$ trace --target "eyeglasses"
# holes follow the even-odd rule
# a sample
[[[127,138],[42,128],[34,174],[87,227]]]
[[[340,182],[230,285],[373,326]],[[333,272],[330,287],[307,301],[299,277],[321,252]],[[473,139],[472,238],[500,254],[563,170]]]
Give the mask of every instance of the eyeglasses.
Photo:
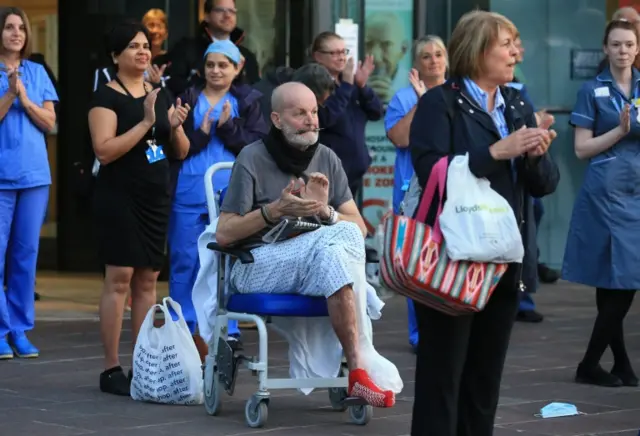
[[[231,15],[236,15],[237,11],[236,9],[232,8],[219,7],[215,7],[212,9],[212,13],[213,12],[221,14],[227,13]]]
[[[318,50],[320,53],[327,54],[333,57],[344,56],[348,55],[350,52],[350,50],[348,49],[345,49],[341,50],[336,50],[332,51]]]

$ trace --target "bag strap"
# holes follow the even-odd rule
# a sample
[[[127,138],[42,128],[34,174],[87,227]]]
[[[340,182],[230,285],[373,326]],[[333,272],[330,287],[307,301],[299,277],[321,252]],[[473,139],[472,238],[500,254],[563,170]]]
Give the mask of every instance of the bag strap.
[[[425,222],[429,208],[433,201],[437,187],[440,198],[438,204],[437,217],[442,213],[444,194],[446,183],[446,177],[448,165],[448,156],[444,156],[435,164],[431,172],[417,211],[416,220],[420,222]],[[434,238],[438,241],[441,237],[441,232],[438,218],[436,221],[434,227]]]
[[[189,329],[182,312],[181,305],[174,300],[170,297],[163,298],[161,308],[165,316],[165,325],[172,323],[177,323],[180,327],[189,331]],[[169,308],[170,306],[176,313],[178,317],[178,321],[174,322],[170,313]]]

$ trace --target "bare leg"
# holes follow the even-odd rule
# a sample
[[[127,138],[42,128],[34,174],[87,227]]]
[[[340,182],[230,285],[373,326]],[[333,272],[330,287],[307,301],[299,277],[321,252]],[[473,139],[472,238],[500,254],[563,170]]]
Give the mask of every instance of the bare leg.
[[[149,310],[156,302],[156,288],[159,271],[153,271],[150,269],[136,269],[132,279],[132,304],[131,308],[132,330],[132,343],[134,347],[142,324]]]
[[[133,268],[110,266],[107,264],[103,290],[100,302],[99,312],[100,316],[101,337],[104,349],[105,356],[104,361],[105,369],[110,369],[119,366],[119,344],[122,327],[124,305],[127,294],[128,293],[133,272]]]
[[[350,372],[359,368],[358,343],[358,329],[356,317],[355,294],[350,286],[345,286],[328,298],[328,310],[332,326],[343,348]]]

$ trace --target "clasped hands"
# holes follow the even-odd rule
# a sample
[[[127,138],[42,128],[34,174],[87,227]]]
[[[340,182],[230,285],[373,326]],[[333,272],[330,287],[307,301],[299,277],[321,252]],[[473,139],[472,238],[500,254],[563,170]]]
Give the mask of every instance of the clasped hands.
[[[555,120],[553,116],[542,112],[539,116],[540,120],[539,127],[522,127],[491,146],[490,150],[492,157],[496,160],[507,160],[515,158],[525,154],[528,158],[535,159],[545,154],[552,142],[557,136],[557,131],[549,129]]]
[[[9,68],[7,71],[8,82],[9,84],[8,92],[16,98],[17,96],[24,107],[28,101],[27,93],[23,83],[19,76],[18,69]]]
[[[324,175],[318,172],[314,172],[309,175],[309,180],[305,183],[302,179],[292,180],[289,183],[283,190],[279,199],[269,205],[269,210],[270,214],[274,219],[278,220],[285,216],[302,217],[316,216],[322,220],[327,220],[330,216],[330,210],[328,206],[329,184],[328,178]]]

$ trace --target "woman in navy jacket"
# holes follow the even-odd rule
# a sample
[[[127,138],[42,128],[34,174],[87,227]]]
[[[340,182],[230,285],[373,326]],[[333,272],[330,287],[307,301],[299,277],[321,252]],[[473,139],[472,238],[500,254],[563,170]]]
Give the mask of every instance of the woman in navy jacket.
[[[533,110],[521,97],[518,90],[504,85],[512,81],[517,52],[514,42],[518,34],[514,24],[499,14],[483,11],[473,11],[463,16],[452,34],[449,47],[451,80],[427,93],[420,99],[410,132],[410,147],[414,168],[420,183],[424,189],[432,168],[441,157],[468,154],[470,169],[476,177],[489,179],[492,188],[509,202],[525,236],[532,222],[524,222],[526,194],[539,197],[552,193],[556,188],[559,178],[558,169],[546,152],[556,132],[537,127]],[[510,264],[483,312],[454,317],[416,303],[420,340],[418,346],[412,436],[491,436],[499,397],[500,383],[511,331],[516,316],[521,288],[521,264]],[[431,212],[427,222],[433,224],[435,212]]]

